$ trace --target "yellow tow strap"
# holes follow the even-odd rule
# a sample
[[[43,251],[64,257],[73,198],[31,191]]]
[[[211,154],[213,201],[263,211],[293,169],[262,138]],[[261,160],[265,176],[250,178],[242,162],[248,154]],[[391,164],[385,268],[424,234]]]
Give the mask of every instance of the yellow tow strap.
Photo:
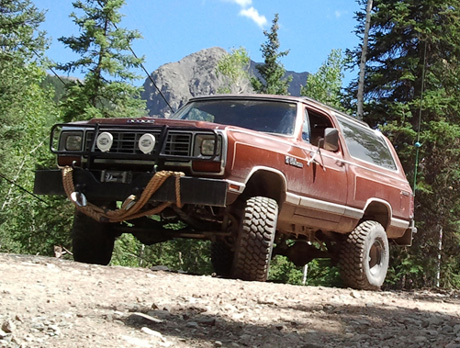
[[[71,202],[75,205],[76,209],[97,221],[102,222],[118,222],[135,219],[150,215],[154,215],[159,213],[172,204],[171,202],[165,202],[154,208],[147,210],[140,211],[147,203],[151,197],[163,184],[171,176],[175,176],[175,183],[176,205],[182,207],[180,192],[180,179],[185,173],[170,171],[162,171],[158,172],[152,177],[138,200],[134,195],[130,195],[123,203],[121,208],[113,210],[103,209],[89,202],[86,202],[86,199],[78,201],[79,194],[75,190],[73,179],[73,167],[67,166],[62,169],[62,175],[63,185],[67,196]]]

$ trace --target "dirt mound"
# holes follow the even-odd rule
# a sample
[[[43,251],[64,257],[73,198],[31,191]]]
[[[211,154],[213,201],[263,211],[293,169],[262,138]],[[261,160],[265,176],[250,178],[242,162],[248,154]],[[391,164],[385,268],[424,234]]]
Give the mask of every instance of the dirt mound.
[[[91,347],[355,347],[435,347],[460,348],[460,293],[439,294],[427,292],[404,293],[398,292],[373,292],[331,288],[293,286],[268,283],[247,282],[121,267],[109,267],[89,265],[45,257],[0,254],[0,347],[58,347],[62,348]]]

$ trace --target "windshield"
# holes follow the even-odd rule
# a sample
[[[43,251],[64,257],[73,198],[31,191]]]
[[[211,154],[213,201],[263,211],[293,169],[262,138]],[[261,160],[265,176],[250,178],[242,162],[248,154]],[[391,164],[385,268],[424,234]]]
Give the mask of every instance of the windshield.
[[[237,126],[253,130],[271,133],[287,135],[292,135],[294,132],[296,113],[296,104],[279,101],[237,100],[206,100],[192,102],[176,113],[172,118],[176,119],[204,121],[227,125]]]

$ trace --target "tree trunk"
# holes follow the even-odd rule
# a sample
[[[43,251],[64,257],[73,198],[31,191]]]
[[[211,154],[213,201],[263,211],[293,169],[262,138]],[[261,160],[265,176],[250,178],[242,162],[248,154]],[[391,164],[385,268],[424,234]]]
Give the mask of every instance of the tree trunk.
[[[364,82],[366,62],[367,51],[369,30],[370,26],[370,22],[371,12],[373,4],[373,0],[368,0],[366,10],[366,15],[364,36],[363,41],[361,58],[360,63],[360,69],[358,86],[357,101],[357,115],[358,119],[363,120],[363,110],[364,88]]]

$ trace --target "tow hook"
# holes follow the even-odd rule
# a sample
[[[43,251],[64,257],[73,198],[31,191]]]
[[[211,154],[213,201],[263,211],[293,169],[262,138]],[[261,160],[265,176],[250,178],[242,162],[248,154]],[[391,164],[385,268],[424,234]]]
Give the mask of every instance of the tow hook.
[[[78,192],[72,192],[70,196],[71,201],[73,201],[76,205],[80,207],[84,207],[87,206],[87,200],[86,196],[82,193]]]

